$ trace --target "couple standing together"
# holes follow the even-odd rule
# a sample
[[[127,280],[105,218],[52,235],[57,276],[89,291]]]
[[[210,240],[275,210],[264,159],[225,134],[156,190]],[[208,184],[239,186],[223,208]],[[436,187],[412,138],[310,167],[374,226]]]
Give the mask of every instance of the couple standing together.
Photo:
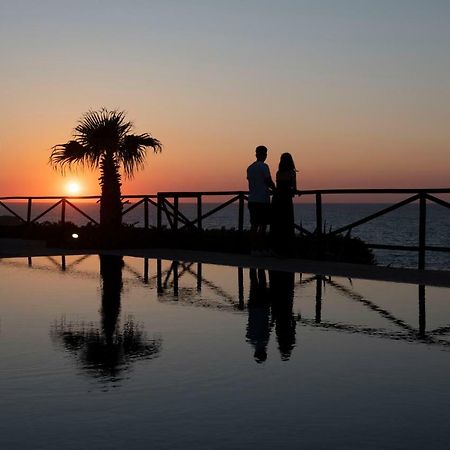
[[[291,153],[282,153],[276,175],[276,184],[272,179],[269,167],[265,162],[268,150],[266,146],[257,146],[256,151],[256,160],[247,169],[247,176],[249,188],[248,206],[250,215],[251,231],[251,250],[254,255],[265,255],[271,253],[282,256],[289,256],[293,253],[295,235],[294,230],[294,221],[293,198],[297,191],[296,178],[296,169]],[[268,224],[270,228],[269,239],[265,238]],[[273,194],[272,203],[270,199],[271,191]]]

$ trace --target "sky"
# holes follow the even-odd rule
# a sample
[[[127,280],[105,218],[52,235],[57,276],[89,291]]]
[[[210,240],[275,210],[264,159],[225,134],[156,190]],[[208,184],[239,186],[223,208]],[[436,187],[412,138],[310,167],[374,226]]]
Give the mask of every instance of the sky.
[[[269,148],[268,163],[274,176],[281,153],[290,151],[296,163],[300,189],[351,188],[417,188],[450,187],[450,0],[277,0],[208,0],[130,0],[48,1],[0,0],[0,93],[0,196],[25,195],[65,195],[68,180],[79,180],[83,195],[98,195],[98,173],[80,172],[64,177],[47,165],[52,146],[69,141],[79,118],[88,110],[103,108],[125,110],[137,133],[149,132],[163,143],[163,152],[156,155],[149,151],[146,168],[122,184],[124,194],[150,194],[162,191],[246,190],[245,168],[254,160],[254,147],[263,144]]]

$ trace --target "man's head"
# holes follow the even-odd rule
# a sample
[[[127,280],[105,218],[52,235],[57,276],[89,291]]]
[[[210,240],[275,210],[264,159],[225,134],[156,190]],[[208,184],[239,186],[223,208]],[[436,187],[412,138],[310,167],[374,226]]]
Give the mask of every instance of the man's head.
[[[260,161],[265,161],[267,157],[267,154],[268,150],[266,146],[260,145],[261,146],[257,146],[255,151],[257,160]]]

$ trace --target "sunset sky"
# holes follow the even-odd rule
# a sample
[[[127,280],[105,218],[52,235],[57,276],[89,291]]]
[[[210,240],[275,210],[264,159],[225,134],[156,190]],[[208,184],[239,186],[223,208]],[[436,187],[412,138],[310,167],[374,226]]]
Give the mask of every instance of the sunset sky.
[[[102,107],[125,110],[137,133],[149,132],[164,143],[162,154],[149,154],[146,169],[124,184],[124,194],[154,193],[162,191],[246,189],[245,169],[253,160],[255,145],[264,144],[270,148],[268,162],[274,175],[281,152],[291,152],[299,169],[300,188],[450,187],[450,0],[228,0],[193,1],[109,0],[47,1],[2,0],[0,4],[1,103],[0,140],[0,195],[63,195],[67,181],[78,178],[84,195],[98,195],[97,175],[89,172],[63,177],[47,165],[51,147],[69,140],[74,127],[84,112]]]

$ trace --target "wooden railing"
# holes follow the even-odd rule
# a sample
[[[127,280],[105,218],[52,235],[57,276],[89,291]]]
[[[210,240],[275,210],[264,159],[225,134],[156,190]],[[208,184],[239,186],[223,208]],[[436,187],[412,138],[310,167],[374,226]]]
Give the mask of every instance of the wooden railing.
[[[85,218],[91,223],[99,226],[99,222],[72,202],[76,200],[90,200],[100,202],[100,196],[40,196],[34,197],[14,196],[12,197],[0,197],[0,206],[7,210],[24,224],[32,224],[37,223],[41,219],[59,206],[60,206],[60,223],[65,225],[67,216],[66,211],[67,207],[72,208]],[[149,204],[156,206],[155,200],[157,195],[127,195],[122,197],[124,204],[124,208],[122,212],[122,217],[129,212],[142,204],[144,205],[144,224],[145,228],[149,228]],[[55,203],[34,217],[32,215],[33,201],[56,201]],[[12,202],[27,201],[27,210],[26,217],[22,216],[13,209],[8,206],[5,202]],[[133,199],[138,200],[130,206],[126,204]]]
[[[359,226],[414,202],[418,202],[419,210],[418,245],[414,246],[398,245],[390,245],[379,243],[368,243],[369,248],[378,249],[409,251],[418,252],[418,269],[424,269],[426,252],[450,252],[450,248],[445,246],[431,246],[426,244],[427,232],[426,222],[427,212],[427,202],[432,202],[446,208],[450,208],[450,203],[436,196],[436,194],[446,195],[450,194],[450,188],[435,188],[433,189],[346,189],[308,190],[298,191],[298,197],[313,197],[315,202],[316,221],[314,230],[308,230],[300,224],[295,224],[295,228],[302,234],[315,235],[319,242],[327,234],[338,234],[348,232]],[[238,203],[237,224],[237,231],[244,232],[245,203],[248,199],[248,193],[244,191],[207,191],[205,192],[160,192],[155,195],[131,195],[121,196],[124,202],[123,217],[142,204],[144,209],[144,228],[150,228],[149,213],[150,206],[156,208],[156,228],[160,231],[163,227],[163,215],[171,230],[193,229],[202,230],[204,220],[230,205],[234,203]],[[407,194],[407,198],[351,223],[328,232],[324,229],[322,204],[324,196],[331,197],[338,195],[354,195],[357,194],[373,195],[388,194]],[[99,222],[74,204],[73,200],[99,200],[100,196],[62,197],[54,197],[0,197],[0,205],[25,224],[31,224],[37,222],[51,211],[60,206],[60,223],[64,224],[66,220],[66,207],[72,208],[94,225]],[[185,216],[180,209],[180,202],[184,200],[193,200],[197,205],[195,218],[191,219]],[[36,216],[32,216],[33,201],[43,201],[56,200],[54,204]],[[7,205],[7,201],[27,201],[27,215],[23,217]],[[205,199],[212,200],[225,197],[230,198],[206,212],[203,208]],[[131,201],[135,201],[130,206],[126,205]]]
[[[404,189],[336,189],[334,190],[308,191],[301,192],[301,195],[315,195],[316,199],[316,232],[320,235],[322,232],[322,195],[354,194],[406,194],[410,195],[408,198],[380,210],[370,215],[332,231],[331,234],[337,234],[350,231],[354,228],[400,208],[415,201],[419,201],[419,215],[418,246],[405,246],[368,243],[369,248],[408,251],[418,251],[418,269],[425,269],[425,255],[426,251],[431,251],[450,252],[450,248],[442,246],[426,246],[426,233],[427,201],[430,201],[450,209],[450,204],[432,194],[450,194],[450,189],[428,189],[424,190]]]
[[[238,202],[238,219],[237,228],[239,232],[243,232],[244,228],[245,201],[248,201],[248,193],[245,191],[211,191],[207,192],[161,192],[157,194],[157,228],[162,229],[162,218],[164,213],[171,229],[175,230],[189,228],[203,229],[203,220],[215,214],[226,207],[234,203]],[[180,200],[185,199],[195,200],[197,205],[197,211],[196,218],[192,220],[189,219],[180,212]],[[212,199],[225,196],[231,198],[212,209],[207,212],[203,212],[203,199],[206,197]]]
[[[368,222],[416,201],[419,201],[419,213],[418,246],[391,245],[376,243],[368,243],[369,248],[418,252],[418,269],[424,269],[426,251],[450,252],[450,248],[443,246],[434,246],[426,245],[426,211],[427,201],[433,202],[446,208],[450,208],[450,203],[432,194],[450,194],[450,189],[331,189],[329,190],[308,190],[298,191],[298,196],[304,197],[313,196],[315,200],[316,216],[316,225],[315,230],[307,230],[300,224],[295,224],[295,228],[302,234],[314,234],[319,241],[326,233],[323,222],[323,209],[322,205],[324,196],[364,194],[369,195],[392,194],[409,194],[407,198],[351,223],[329,232],[329,234],[337,234],[348,232],[353,229]],[[227,192],[164,192],[158,193],[158,216],[157,227],[160,228],[162,223],[162,215],[164,211],[172,229],[179,230],[179,221],[183,222],[181,228],[192,227],[202,228],[202,220],[236,201],[239,205],[238,214],[238,231],[244,231],[244,202],[248,200],[247,192],[241,191],[229,191]],[[179,199],[197,199],[197,217],[194,221],[187,219],[179,210]],[[222,196],[224,195],[232,196],[232,198],[205,214],[202,213],[202,199],[206,196]]]
[[[68,197],[54,196],[40,196],[34,197],[15,196],[11,197],[0,197],[0,205],[23,223],[29,225],[35,223],[59,206],[61,206],[60,224],[65,224],[66,220],[66,208],[67,206],[71,207],[91,222],[98,225],[98,221],[89,216],[88,214],[72,203],[72,200],[99,200],[100,196],[83,196],[79,197],[73,196]],[[33,201],[53,201],[56,200],[54,204],[33,218],[32,213]],[[27,201],[27,210],[26,217],[22,216],[6,204],[4,203],[7,201],[18,202],[23,201]]]

